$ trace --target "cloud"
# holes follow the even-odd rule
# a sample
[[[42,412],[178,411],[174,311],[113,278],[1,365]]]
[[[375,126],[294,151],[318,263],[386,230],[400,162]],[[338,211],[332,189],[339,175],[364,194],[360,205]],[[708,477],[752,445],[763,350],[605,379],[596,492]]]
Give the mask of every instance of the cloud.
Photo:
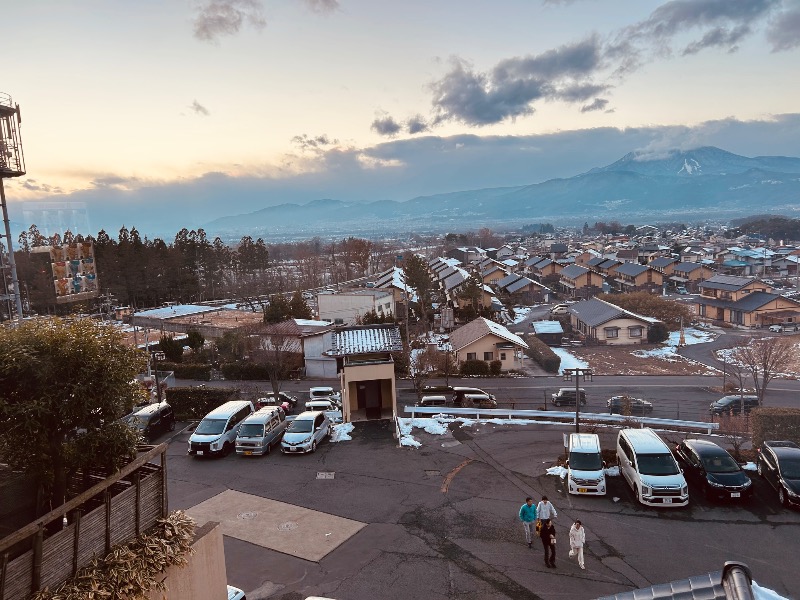
[[[774,52],[790,50],[800,46],[800,6],[797,6],[777,14],[775,18],[770,24],[767,30],[767,38],[771,44]]]
[[[589,104],[582,106],[580,110],[583,113],[597,111],[605,109],[609,102],[607,99],[599,98],[595,98],[595,100]]]
[[[202,105],[195,99],[189,107],[194,113],[203,116],[207,116],[210,114],[207,108]]]
[[[129,177],[118,175],[104,175],[97,177],[91,181],[91,185],[95,188],[106,189],[130,190],[140,186],[141,182],[137,177]]]
[[[328,146],[340,144],[338,139],[330,139],[326,133],[315,137],[311,137],[306,134],[302,134],[293,137],[290,141],[294,145],[300,148],[301,151],[318,151],[323,149]]]
[[[198,13],[194,21],[194,36],[201,41],[215,42],[221,36],[228,36],[237,34],[245,23],[257,29],[262,29],[266,24],[263,14],[262,3],[258,0],[210,0],[196,9]]]
[[[385,136],[396,136],[402,129],[402,125],[389,115],[384,115],[376,117],[373,121],[370,128],[380,135]]]
[[[338,10],[340,6],[338,0],[304,0],[305,4],[313,11],[317,13],[330,13]]]
[[[738,49],[737,43],[752,32],[751,28],[747,25],[742,25],[732,29],[721,27],[717,27],[708,31],[700,40],[691,43],[683,50],[683,55],[688,55],[695,54],[706,48],[713,47],[727,47],[730,53]]]
[[[406,120],[405,124],[406,130],[411,135],[415,134],[429,131],[430,128],[428,123],[425,118],[421,115],[417,114],[418,115],[413,116]]]

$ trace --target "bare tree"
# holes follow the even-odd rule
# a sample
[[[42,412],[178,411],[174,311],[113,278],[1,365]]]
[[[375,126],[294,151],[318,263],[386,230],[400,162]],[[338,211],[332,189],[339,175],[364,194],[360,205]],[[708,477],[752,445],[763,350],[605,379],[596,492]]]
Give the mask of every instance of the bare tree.
[[[734,460],[741,461],[741,451],[742,445],[750,438],[750,420],[748,415],[742,414],[735,415],[728,413],[720,415],[719,422],[719,433],[729,444],[733,451]]]
[[[275,396],[281,391],[282,383],[290,377],[291,373],[302,365],[302,350],[299,341],[296,337],[288,335],[282,330],[281,324],[271,325],[258,324],[251,329],[249,337],[249,347],[250,359],[264,369],[270,382]]]
[[[778,338],[764,338],[751,340],[749,344],[735,348],[731,353],[732,362],[742,366],[752,379],[759,404],[763,404],[764,396],[767,388],[772,379],[784,372],[797,360],[798,354],[797,348],[794,343]]]
[[[426,349],[410,350],[409,357],[410,374],[414,391],[416,392],[418,400],[421,400],[424,387],[431,376],[436,364],[437,352],[429,347],[424,348]]]

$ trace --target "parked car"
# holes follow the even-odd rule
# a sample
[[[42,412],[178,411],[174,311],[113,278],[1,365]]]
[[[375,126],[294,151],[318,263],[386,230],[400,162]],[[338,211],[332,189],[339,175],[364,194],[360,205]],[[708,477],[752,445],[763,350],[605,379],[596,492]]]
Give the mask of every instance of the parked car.
[[[607,407],[610,414],[624,414],[629,411],[629,415],[639,416],[652,413],[653,409],[652,402],[637,398],[626,396],[614,396],[607,400]]]
[[[738,415],[742,413],[742,407],[744,407],[744,414],[748,414],[752,409],[759,406],[758,396],[748,395],[743,396],[737,395],[729,395],[723,397],[716,401],[710,404],[709,411],[712,415],[718,415],[727,414]]]
[[[252,414],[242,422],[236,440],[236,450],[237,454],[248,456],[269,454],[273,446],[279,443],[287,426],[284,411],[279,407],[264,407]]]
[[[564,405],[576,405],[576,388],[560,388],[557,392],[551,395],[551,401],[553,405],[558,407]],[[580,398],[581,405],[585,405],[587,404],[585,389],[581,388],[577,391]]]
[[[284,403],[288,403],[292,409],[298,405],[298,399],[296,396],[282,391],[278,393],[277,401],[273,392],[265,394],[265,396],[257,399],[257,409],[265,406],[278,406]]]
[[[465,396],[469,394],[478,394],[487,396],[492,400],[496,400],[495,396],[478,388],[457,386],[452,388],[453,390],[452,402],[455,407],[460,407],[464,404],[471,408],[472,403],[465,403],[464,400]]]
[[[764,441],[758,450],[757,467],[758,474],[768,481],[777,491],[780,502],[785,506],[800,506],[800,446],[790,441]]]
[[[334,388],[327,386],[317,386],[309,389],[309,400],[318,400],[333,399],[336,403],[341,403],[341,396],[340,392],[334,390]]]
[[[773,324],[768,327],[768,331],[778,333],[783,333],[785,329],[784,330],[784,325],[780,324]]]
[[[330,399],[325,399],[323,400],[311,400],[305,403],[305,411],[321,412],[325,412],[332,423],[342,423],[342,412],[338,404]]]
[[[153,440],[163,433],[175,430],[175,419],[173,411],[170,405],[166,402],[160,402],[143,406],[136,411],[125,417],[126,424],[133,429],[145,440],[149,442]]]
[[[662,506],[679,507],[688,505],[689,499],[688,486],[676,460],[667,446],[653,430],[648,428],[635,429],[627,428],[621,430],[618,435],[616,452],[620,471],[640,503],[649,506]]]
[[[226,455],[235,448],[236,439],[241,422],[254,412],[253,404],[249,401],[229,401],[209,412],[200,422],[191,436],[188,443],[188,454],[197,456],[218,455]]]
[[[445,406],[449,403],[445,395],[427,395],[423,396],[417,404],[419,406]]]
[[[481,394],[464,394],[462,401],[462,407],[473,408],[497,408],[498,405],[496,399],[488,394],[483,393]]]
[[[233,586],[227,585],[227,596],[228,600],[246,600],[246,596],[243,590],[240,589]]]
[[[675,454],[684,469],[684,473],[686,477],[699,483],[706,497],[717,499],[745,499],[750,497],[752,493],[752,482],[748,476],[741,467],[726,450],[713,442],[699,439],[686,439],[676,447]]]
[[[569,306],[566,304],[558,304],[554,306],[549,311],[551,315],[562,315],[568,313]]]
[[[689,293],[686,287],[684,286],[677,286],[676,289],[676,293],[682,295],[686,295]]]
[[[569,438],[568,459],[566,463],[567,471],[568,493],[579,495],[606,495],[605,469],[606,463],[602,459],[602,453],[598,434],[589,433],[571,433]]]
[[[286,453],[302,453],[315,452],[318,445],[330,432],[331,423],[327,415],[323,412],[306,411],[295,417],[288,426],[281,441],[281,452]]]

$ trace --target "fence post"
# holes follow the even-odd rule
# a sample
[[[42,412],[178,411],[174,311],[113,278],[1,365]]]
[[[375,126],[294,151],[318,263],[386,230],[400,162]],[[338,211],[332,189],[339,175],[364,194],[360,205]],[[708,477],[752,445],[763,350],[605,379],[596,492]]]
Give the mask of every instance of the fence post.
[[[4,598],[5,583],[7,568],[9,553],[5,551],[2,556],[2,560],[0,564],[0,598]]]
[[[161,454],[161,480],[162,502],[162,518],[166,517],[168,513],[167,477],[167,470],[166,447]]]
[[[39,591],[41,580],[42,556],[42,548],[44,533],[44,526],[40,525],[34,538],[33,557],[32,579],[31,592]]]
[[[141,527],[140,528],[141,510],[141,475],[139,470],[137,470],[134,475],[135,491],[135,530],[137,537],[139,536]]]
[[[73,550],[72,573],[74,577],[77,574],[78,568],[80,541],[80,531],[82,511],[78,508],[74,513],[74,529]]]
[[[105,516],[105,553],[108,554],[111,549],[111,500],[110,489],[108,488],[104,492]]]

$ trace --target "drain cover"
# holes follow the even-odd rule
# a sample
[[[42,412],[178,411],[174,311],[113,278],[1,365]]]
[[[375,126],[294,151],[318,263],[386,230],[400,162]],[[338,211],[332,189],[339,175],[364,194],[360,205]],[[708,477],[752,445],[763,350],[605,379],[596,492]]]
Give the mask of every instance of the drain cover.
[[[295,522],[285,522],[278,526],[278,530],[283,531],[290,531],[296,529],[299,525]]]
[[[238,520],[239,519],[246,520],[251,520],[257,517],[258,513],[256,512],[244,512],[237,515]]]
[[[317,474],[316,478],[319,479],[328,479],[332,480],[335,476],[335,472],[317,472]]]
[[[440,471],[438,470],[425,470],[425,472],[426,476],[431,477],[435,477],[440,476]]]

